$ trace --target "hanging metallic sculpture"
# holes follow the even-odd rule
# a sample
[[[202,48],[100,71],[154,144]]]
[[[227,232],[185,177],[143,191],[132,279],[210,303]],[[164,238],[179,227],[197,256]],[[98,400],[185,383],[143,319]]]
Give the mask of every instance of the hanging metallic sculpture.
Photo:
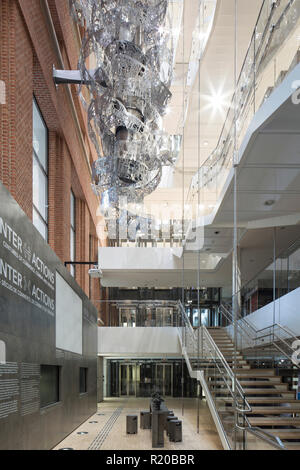
[[[79,62],[79,71],[54,71],[54,79],[56,83],[76,83],[89,89],[89,97],[85,100],[81,89],[81,96],[87,108],[89,134],[97,151],[98,159],[93,166],[93,190],[100,195],[106,206],[118,208],[120,198],[126,198],[128,203],[142,203],[145,196],[153,192],[161,181],[162,167],[174,164],[178,156],[180,143],[175,136],[168,136],[162,129],[162,119],[171,96],[170,87],[172,79],[174,52],[171,28],[166,27],[168,20],[167,16],[168,0],[69,0],[73,17],[84,29],[84,35]]]

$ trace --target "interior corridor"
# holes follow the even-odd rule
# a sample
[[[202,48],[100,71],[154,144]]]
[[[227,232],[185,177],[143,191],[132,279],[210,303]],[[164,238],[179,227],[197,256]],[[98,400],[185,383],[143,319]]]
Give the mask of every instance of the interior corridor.
[[[77,429],[72,432],[68,437],[56,446],[54,450],[66,449],[83,450],[152,450],[151,433],[149,430],[144,430],[140,429],[140,411],[149,409],[150,398],[109,398],[98,405],[98,412],[90,418]],[[171,443],[165,433],[165,450],[222,450],[222,446],[216,429],[205,400],[200,402],[200,420],[199,435],[197,432],[197,399],[184,399],[184,417],[182,414],[182,399],[169,398],[165,401],[169,409],[174,411],[174,413],[183,423],[183,441],[179,443]],[[137,414],[139,422],[138,435],[126,435],[126,414]],[[87,434],[77,434],[82,432]]]

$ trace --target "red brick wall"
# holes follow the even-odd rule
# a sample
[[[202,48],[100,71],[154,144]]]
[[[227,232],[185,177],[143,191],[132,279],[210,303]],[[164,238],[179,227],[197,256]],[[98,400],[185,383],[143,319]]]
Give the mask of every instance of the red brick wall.
[[[49,131],[49,244],[63,262],[70,260],[70,194],[71,188],[76,198],[76,261],[85,261],[97,259],[97,248],[98,242],[96,234],[97,214],[97,199],[92,191],[90,173],[70,105],[66,88],[62,86],[56,89],[52,79],[52,66],[59,67],[59,61],[42,7],[43,0],[0,0],[0,79],[5,82],[7,90],[6,105],[0,105],[0,179],[9,190],[27,215],[32,219],[32,102],[34,94]],[[68,0],[49,0],[48,2],[64,62],[65,68],[75,68],[78,60],[79,44],[76,29],[70,18]],[[88,158],[95,159],[96,155],[92,143],[88,140],[87,120],[75,87],[71,87],[72,94]],[[87,266],[76,267],[76,279],[85,292],[96,300],[100,297],[99,281],[89,279]],[[94,237],[90,245],[90,236]]]
[[[6,105],[0,105],[0,178],[30,218],[32,214],[32,139],[27,138],[32,134],[32,104],[33,82],[33,54],[31,44],[23,21],[19,13],[16,2],[9,0],[2,0],[0,4],[0,79],[6,83]]]

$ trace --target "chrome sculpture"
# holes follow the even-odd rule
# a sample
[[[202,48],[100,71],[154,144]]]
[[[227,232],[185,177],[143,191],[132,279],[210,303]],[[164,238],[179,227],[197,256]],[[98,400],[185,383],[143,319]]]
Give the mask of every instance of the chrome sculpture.
[[[79,62],[79,71],[54,71],[54,79],[56,83],[77,83],[80,87],[80,95],[87,109],[89,134],[97,151],[98,159],[93,166],[93,188],[110,207],[118,208],[120,198],[126,198],[127,203],[142,203],[145,196],[153,192],[157,187],[161,180],[163,166],[173,165],[178,157],[180,142],[175,136],[169,136],[162,130],[162,120],[171,97],[170,88],[172,77],[174,53],[172,31],[168,24],[168,0],[69,0],[73,17],[77,23],[83,27],[84,35]],[[90,96],[87,100],[83,98],[82,84],[88,88]]]

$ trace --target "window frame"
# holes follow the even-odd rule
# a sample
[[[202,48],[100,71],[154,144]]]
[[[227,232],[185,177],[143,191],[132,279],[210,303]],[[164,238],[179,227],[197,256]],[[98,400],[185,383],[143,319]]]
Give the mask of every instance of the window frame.
[[[84,395],[88,393],[88,367],[79,367],[79,393],[80,395]],[[81,378],[81,371],[84,371],[84,382],[85,388],[84,386],[84,391],[82,391],[81,386],[82,385]]]
[[[62,367],[56,364],[40,364],[40,410],[43,410],[57,405],[62,402],[61,401],[61,371]],[[41,393],[42,389],[41,385],[42,373],[42,369],[43,367],[47,367],[56,368],[57,372],[57,401],[54,401],[50,403],[42,403],[42,398]]]
[[[45,189],[46,201],[45,210],[46,216],[46,220],[43,216],[38,208],[34,202],[32,197],[32,207],[35,212],[42,223],[45,227],[46,231],[46,236],[45,240],[48,244],[49,236],[49,131],[38,104],[34,95],[33,98],[32,116],[34,115],[34,105],[37,110],[45,129],[46,139],[45,145],[46,153],[46,170],[41,162],[39,157],[34,147],[33,142],[34,123],[34,119],[32,118],[32,163],[36,162],[45,177],[47,183]],[[32,169],[32,185],[33,183],[33,167]],[[39,229],[35,226],[37,230]]]

